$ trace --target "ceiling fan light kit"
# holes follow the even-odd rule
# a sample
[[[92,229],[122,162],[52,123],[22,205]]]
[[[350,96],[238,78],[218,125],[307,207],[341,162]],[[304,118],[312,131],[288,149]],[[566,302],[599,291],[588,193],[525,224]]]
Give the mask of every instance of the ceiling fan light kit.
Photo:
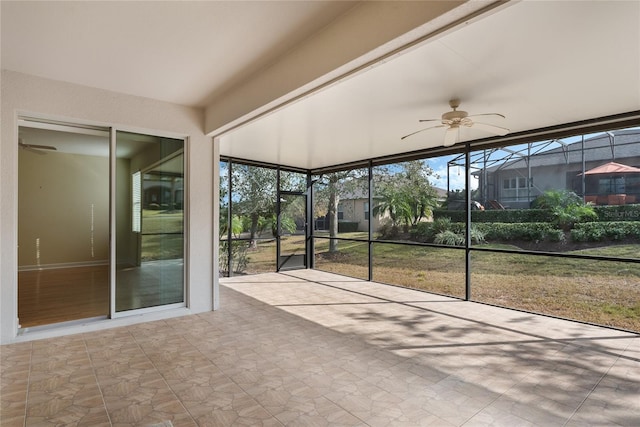
[[[443,145],[446,146],[451,146],[459,141],[460,126],[473,127],[501,136],[506,135],[509,131],[509,129],[491,124],[472,121],[471,117],[488,116],[496,116],[503,119],[506,117],[499,113],[488,113],[469,115],[467,111],[457,110],[460,104],[459,99],[453,99],[448,102],[452,110],[442,114],[441,119],[427,119],[419,120],[420,123],[429,122],[440,121],[441,124],[428,127],[406,135],[401,138],[403,140],[411,136],[426,130],[443,127],[446,128]]]

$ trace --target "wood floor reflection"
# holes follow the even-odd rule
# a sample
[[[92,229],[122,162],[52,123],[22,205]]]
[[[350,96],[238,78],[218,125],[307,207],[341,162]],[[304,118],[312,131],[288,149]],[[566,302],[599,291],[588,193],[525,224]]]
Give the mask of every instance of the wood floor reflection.
[[[18,309],[19,321],[22,328],[32,327],[109,315],[110,286],[109,281],[109,265],[100,266],[65,268],[26,271],[18,272]],[[139,267],[118,268],[116,274],[116,312],[125,311],[184,302],[184,265],[182,259],[143,262]]]
[[[108,265],[26,271],[18,272],[18,313],[20,325],[23,328],[109,315],[109,269]]]

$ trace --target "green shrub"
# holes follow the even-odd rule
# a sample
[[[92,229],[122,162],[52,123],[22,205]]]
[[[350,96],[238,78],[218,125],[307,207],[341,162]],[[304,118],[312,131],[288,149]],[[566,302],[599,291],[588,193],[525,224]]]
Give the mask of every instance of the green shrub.
[[[552,211],[554,218],[553,223],[564,230],[568,230],[574,227],[576,223],[595,221],[598,217],[591,205],[570,205],[565,207],[556,207],[552,209]]]
[[[595,242],[609,240],[619,241],[625,239],[640,239],[640,221],[611,221],[609,222],[591,222],[576,224],[575,228],[571,231],[571,239],[576,242]]]
[[[432,227],[434,233],[439,233],[444,231],[451,230],[452,226],[452,222],[451,218],[447,217],[443,217],[434,220],[431,227]]]
[[[392,239],[398,237],[400,232],[400,228],[392,221],[387,219],[382,222],[377,231],[379,239]],[[410,232],[412,235],[415,234],[413,229]]]
[[[248,262],[247,252],[249,247],[248,241],[231,241],[231,271],[235,273],[243,273],[246,269]],[[219,262],[219,274],[223,277],[229,277],[229,260],[228,241],[220,241]]]
[[[495,240],[502,241],[512,241],[516,240],[527,241],[554,241],[556,242],[564,240],[564,233],[560,230],[556,229],[552,224],[546,223],[483,223],[481,224],[476,224],[480,231],[485,232],[485,239],[491,241]]]
[[[471,228],[471,239],[472,243],[476,244],[480,244],[485,242],[485,232],[480,229],[474,225],[472,225]]]
[[[465,242],[464,236],[453,232],[454,231],[447,230],[437,233],[434,239],[434,243],[439,244],[453,246],[463,246]]]
[[[556,208],[565,208],[569,206],[584,204],[582,198],[572,191],[566,190],[548,190],[535,198],[530,207],[538,209],[547,209],[552,210]]]
[[[597,221],[640,221],[640,204],[633,204],[631,205],[621,205],[599,206],[594,206],[594,210],[598,217]]]
[[[497,210],[471,211],[471,218],[473,223],[514,223],[537,222],[550,222],[554,219],[549,210],[540,209],[509,209],[505,210]],[[434,210],[433,215],[434,221],[446,217],[450,218],[452,222],[466,222],[466,212],[461,210]]]

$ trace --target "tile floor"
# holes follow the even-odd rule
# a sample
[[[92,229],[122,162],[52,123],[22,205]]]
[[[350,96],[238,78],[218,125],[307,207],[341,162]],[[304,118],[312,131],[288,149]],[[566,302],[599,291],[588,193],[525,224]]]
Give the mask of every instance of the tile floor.
[[[224,279],[221,289],[222,309],[214,312],[53,339],[1,346],[1,426],[122,426],[129,425],[152,426],[506,426],[640,426],[640,336],[632,334],[441,297],[425,293],[356,280],[311,270]]]

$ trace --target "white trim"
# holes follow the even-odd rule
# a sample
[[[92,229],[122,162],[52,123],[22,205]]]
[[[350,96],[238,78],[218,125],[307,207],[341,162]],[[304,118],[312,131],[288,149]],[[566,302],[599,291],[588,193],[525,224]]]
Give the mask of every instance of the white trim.
[[[193,314],[187,307],[176,308],[165,306],[160,306],[166,309],[147,313],[137,313],[115,319],[100,319],[96,318],[84,319],[78,322],[69,323],[65,322],[60,324],[52,324],[50,328],[40,328],[36,330],[20,330],[13,339],[9,340],[6,344],[21,342],[25,342],[42,339],[51,338],[81,333],[91,332],[152,321],[184,316]]]
[[[115,306],[116,302],[116,245],[116,191],[116,180],[117,174],[115,157],[116,155],[116,134],[117,132],[115,127],[110,127],[110,150],[109,154],[110,176],[110,187],[109,191],[110,205],[109,221],[110,225],[110,262],[109,282],[110,286],[109,317],[113,319],[116,312]]]
[[[115,313],[111,318],[114,319],[129,317],[136,315],[140,315],[173,309],[180,308],[187,308],[185,302],[176,303],[154,306],[135,309],[126,310]]]

